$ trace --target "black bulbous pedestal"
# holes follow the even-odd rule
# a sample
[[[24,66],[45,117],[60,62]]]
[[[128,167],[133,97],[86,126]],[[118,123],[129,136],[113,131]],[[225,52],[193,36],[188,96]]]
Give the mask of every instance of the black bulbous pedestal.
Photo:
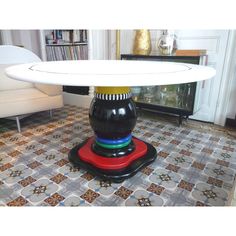
[[[85,169],[92,174],[104,180],[109,180],[115,182],[121,182],[125,179],[135,175],[139,170],[148,165],[156,159],[156,149],[150,144],[132,136],[131,133],[135,126],[137,118],[136,108],[132,98],[125,95],[121,96],[110,94],[110,96],[95,96],[91,102],[89,114],[89,119],[91,126],[94,131],[95,136],[88,139],[73,148],[69,153],[69,161],[75,166]]]
[[[128,99],[116,101],[108,101],[94,98],[96,99],[92,100],[90,108],[89,115],[90,124],[96,136],[104,138],[113,140],[117,139],[121,139],[130,135],[132,131],[135,126],[137,118],[136,108],[134,103],[132,99]],[[96,154],[107,157],[117,157],[126,155],[132,152],[135,148],[133,142],[130,142],[130,144],[122,148],[109,149],[101,147],[96,142],[92,145],[92,149]]]

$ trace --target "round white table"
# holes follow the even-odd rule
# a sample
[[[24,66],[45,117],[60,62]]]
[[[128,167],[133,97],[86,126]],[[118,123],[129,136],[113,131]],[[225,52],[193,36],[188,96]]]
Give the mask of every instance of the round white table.
[[[137,115],[135,105],[132,99],[129,86],[141,86],[164,85],[187,83],[194,82],[211,78],[215,75],[215,70],[209,67],[190,64],[168,62],[146,61],[102,61],[89,60],[87,61],[59,61],[24,64],[8,67],[5,74],[14,79],[38,83],[67,85],[72,86],[96,86],[95,91],[95,95],[90,105],[89,118],[91,126],[94,131],[94,135],[80,144],[71,149],[68,156],[69,160],[75,165],[83,168],[102,179],[116,182],[120,182],[129,177],[133,176],[142,168],[154,161],[157,155],[156,149],[150,144],[130,135],[136,123]]]

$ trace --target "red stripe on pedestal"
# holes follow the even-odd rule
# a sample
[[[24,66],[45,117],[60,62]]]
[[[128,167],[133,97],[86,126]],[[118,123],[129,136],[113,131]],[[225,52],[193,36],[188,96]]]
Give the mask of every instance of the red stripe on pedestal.
[[[97,167],[98,168],[108,170],[116,170],[121,169],[126,167],[133,161],[141,157],[146,154],[147,150],[147,145],[143,142],[142,141],[135,138],[132,139],[135,145],[135,150],[131,153],[129,155],[117,158],[112,158],[100,156],[96,154],[91,150],[91,146],[94,142],[94,138],[92,137],[91,137],[84,146],[79,149],[78,154],[80,157],[80,159],[93,165]]]

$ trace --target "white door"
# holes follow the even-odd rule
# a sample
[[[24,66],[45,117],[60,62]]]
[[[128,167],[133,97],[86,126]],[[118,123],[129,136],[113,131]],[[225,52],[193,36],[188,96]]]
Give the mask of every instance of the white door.
[[[208,58],[207,65],[216,68],[216,76],[209,80],[198,82],[197,87],[195,103],[195,114],[189,118],[198,120],[210,122],[214,122],[221,82],[226,51],[229,35],[229,30],[180,30],[175,32],[178,39],[178,49],[203,49],[207,50]]]

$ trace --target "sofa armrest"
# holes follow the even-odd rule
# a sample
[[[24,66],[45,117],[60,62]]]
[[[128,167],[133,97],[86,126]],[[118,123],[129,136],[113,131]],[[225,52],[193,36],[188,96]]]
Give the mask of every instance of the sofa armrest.
[[[62,94],[62,86],[58,85],[51,85],[43,84],[35,83],[35,85],[34,83],[35,87],[44,93],[50,96],[54,96]]]

